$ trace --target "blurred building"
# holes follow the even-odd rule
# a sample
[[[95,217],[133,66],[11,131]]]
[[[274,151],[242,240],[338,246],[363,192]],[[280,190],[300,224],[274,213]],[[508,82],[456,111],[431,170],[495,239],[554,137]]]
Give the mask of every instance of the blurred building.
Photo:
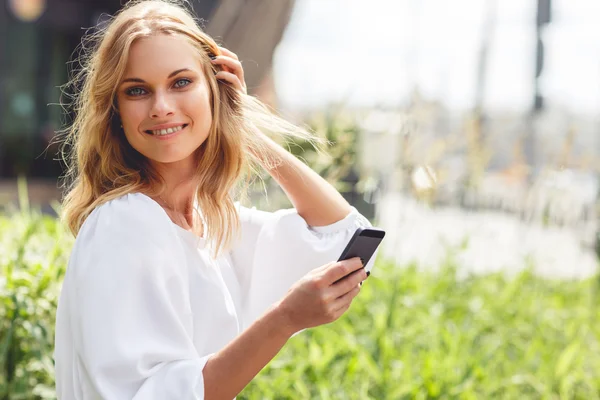
[[[66,116],[59,103],[66,103],[68,99],[61,100],[60,86],[67,82],[74,52],[87,28],[93,28],[113,14],[121,7],[122,0],[2,0],[0,4],[0,179],[14,177],[21,174],[31,177],[46,177],[54,179],[62,173],[60,164],[55,160],[57,148],[48,146],[56,131],[64,126]],[[276,2],[265,0],[236,1],[232,0],[196,0],[191,2],[195,12],[204,22],[206,31],[245,60],[252,61],[244,65],[247,85],[251,94],[262,94],[267,102],[273,103],[273,86],[270,72],[273,52],[280,40],[293,8],[294,0],[280,0]]]
[[[119,5],[119,1],[92,1],[84,2],[53,0],[5,0],[0,5],[0,176],[12,176],[18,173],[41,175],[56,175],[58,165],[47,158],[37,157],[32,163],[31,154],[40,155],[55,131],[61,126],[62,110],[58,105],[60,94],[59,86],[67,82],[67,69],[65,65],[84,32],[83,27],[90,26],[102,11],[109,11]]]

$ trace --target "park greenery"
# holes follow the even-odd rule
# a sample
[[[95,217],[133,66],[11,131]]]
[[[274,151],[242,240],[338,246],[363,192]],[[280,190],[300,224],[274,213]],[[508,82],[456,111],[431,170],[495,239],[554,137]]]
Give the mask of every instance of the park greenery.
[[[483,399],[598,399],[600,395],[600,310],[598,306],[598,277],[575,281],[545,280],[525,271],[515,276],[496,274],[472,276],[457,273],[460,269],[449,252],[445,265],[436,272],[424,270],[415,265],[397,265],[378,259],[373,272],[347,314],[332,324],[308,330],[292,338],[283,350],[240,395],[239,399]],[[38,399],[55,397],[53,374],[53,328],[58,296],[73,240],[55,218],[27,208],[5,212],[0,218],[0,334],[0,399]]]

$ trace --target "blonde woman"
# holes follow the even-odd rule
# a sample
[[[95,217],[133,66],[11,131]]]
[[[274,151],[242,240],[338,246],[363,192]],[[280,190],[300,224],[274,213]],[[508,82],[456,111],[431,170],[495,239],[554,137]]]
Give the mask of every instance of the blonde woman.
[[[246,94],[243,70],[235,54],[219,46],[199,28],[184,6],[160,1],[139,1],[128,4],[95,39],[77,77],[76,119],[67,133],[71,151],[69,175],[73,180],[63,204],[63,218],[76,237],[57,311],[55,352],[57,392],[59,399],[233,399],[298,331],[335,321],[348,309],[369,269],[357,259],[335,262],[356,228],[370,225],[333,187],[265,134],[310,138],[309,134],[270,114],[257,100]],[[234,198],[236,185],[258,168],[265,168],[284,190],[295,208],[271,213],[243,207]]]

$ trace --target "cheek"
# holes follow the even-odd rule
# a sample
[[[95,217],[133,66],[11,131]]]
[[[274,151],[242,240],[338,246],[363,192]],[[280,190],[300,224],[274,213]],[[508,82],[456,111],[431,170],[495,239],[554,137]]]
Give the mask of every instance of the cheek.
[[[139,126],[144,119],[144,116],[147,114],[146,111],[145,101],[137,101],[135,102],[125,102],[119,109],[122,123],[124,127],[128,128],[128,130],[135,129]]]
[[[187,114],[196,118],[211,119],[211,114],[209,90],[204,83],[187,92],[180,99],[179,105],[181,110],[182,110]]]
[[[138,103],[142,102],[131,103],[133,102],[128,102],[119,107],[120,118],[123,127],[121,134],[124,134],[126,140],[135,150],[142,152],[143,137],[139,133],[140,124],[143,120],[143,111]]]

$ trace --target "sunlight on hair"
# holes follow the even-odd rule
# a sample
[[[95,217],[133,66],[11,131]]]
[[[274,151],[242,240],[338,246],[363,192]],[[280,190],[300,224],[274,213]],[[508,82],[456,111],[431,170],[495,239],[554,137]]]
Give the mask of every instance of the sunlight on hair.
[[[217,42],[201,30],[199,23],[192,15],[190,3],[183,1],[154,0],[150,1],[132,1],[118,14],[97,27],[88,31],[81,44],[72,79],[63,89],[64,93],[76,115],[72,124],[62,131],[57,139],[64,140],[61,155],[68,169],[64,179],[68,190],[63,202],[62,217],[75,236],[88,216],[99,205],[129,193],[140,192],[160,195],[164,187],[164,182],[145,157],[133,149],[119,130],[116,90],[123,76],[132,44],[138,39],[160,34],[175,35],[189,41],[196,49],[210,91],[213,122],[207,139],[196,152],[198,163],[196,199],[198,207],[202,211],[205,235],[213,244],[215,257],[222,249],[230,247],[235,232],[239,232],[239,221],[234,202],[246,199],[248,187],[259,175],[261,168],[272,169],[280,162],[268,149],[262,134],[266,134],[279,143],[296,138],[310,141],[314,145],[320,145],[324,142],[304,128],[295,125],[279,117],[258,99],[241,93],[229,85],[217,82],[209,56],[221,54]]]

